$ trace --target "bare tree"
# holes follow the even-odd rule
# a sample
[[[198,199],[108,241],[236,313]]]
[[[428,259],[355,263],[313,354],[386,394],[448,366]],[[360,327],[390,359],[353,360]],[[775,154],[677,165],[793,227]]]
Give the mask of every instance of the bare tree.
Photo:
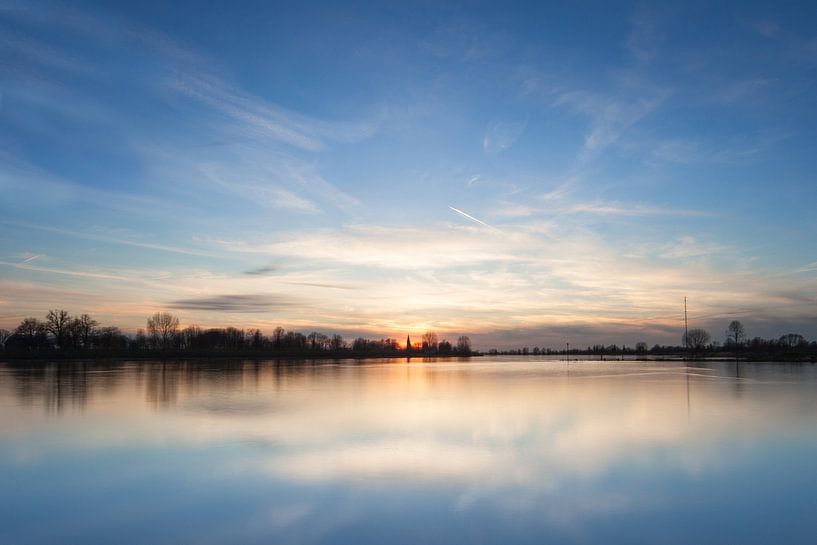
[[[786,347],[790,348],[794,348],[803,344],[806,342],[804,337],[799,334],[790,333],[784,335],[780,337],[779,342]]]
[[[14,336],[20,339],[29,350],[48,344],[47,334],[44,325],[35,318],[31,317],[24,319],[17,327],[14,332]]]
[[[4,329],[0,329],[0,350],[3,350],[5,348],[5,344],[8,339],[11,335],[11,331]]]
[[[742,323],[738,320],[734,320],[729,323],[727,330],[727,343],[734,343],[735,347],[738,347],[743,339],[745,338],[745,329]]]
[[[471,350],[470,339],[468,336],[459,336],[457,343],[456,351],[461,354],[470,354]]]
[[[86,350],[90,348],[92,339],[96,331],[97,326],[99,325],[97,321],[92,318],[87,314],[83,314],[74,320],[74,328],[78,336],[82,346]]]
[[[17,327],[15,330],[15,334],[24,337],[28,337],[33,338],[39,331],[43,329],[42,325],[36,318],[30,317],[24,319]]]
[[[199,326],[195,325],[190,325],[181,332],[181,340],[183,348],[189,350],[195,348],[199,348],[195,345],[197,340],[202,334],[202,330]]]
[[[69,314],[67,311],[59,309],[53,309],[55,310],[50,310],[46,316],[45,328],[54,338],[58,349],[62,350],[65,346],[66,335],[70,326],[71,319]]]
[[[259,349],[263,348],[265,339],[260,329],[256,328],[253,332],[248,332],[248,342],[249,346],[253,349]]]
[[[284,340],[285,332],[284,328],[278,326],[273,330],[273,334],[272,336],[273,340],[273,344],[275,348],[281,348]]]
[[[422,339],[423,350],[428,350],[433,352],[437,351],[438,345],[438,339],[437,334],[433,331],[428,331],[423,334]]]
[[[159,312],[148,318],[147,323],[147,329],[150,336],[155,345],[165,349],[170,347],[178,329],[179,325],[179,319],[171,314],[164,312]]]
[[[711,338],[710,334],[706,330],[699,328],[692,328],[683,337],[684,346],[698,350],[702,349],[710,342]]]
[[[345,348],[346,344],[342,337],[337,334],[332,336],[330,343],[331,349],[336,351]]]

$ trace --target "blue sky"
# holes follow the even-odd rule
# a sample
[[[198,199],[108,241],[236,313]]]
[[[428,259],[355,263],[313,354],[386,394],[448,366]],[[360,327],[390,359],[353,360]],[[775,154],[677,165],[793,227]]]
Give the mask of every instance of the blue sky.
[[[739,317],[752,335],[774,336],[793,331],[817,337],[817,259],[814,168],[817,155],[817,9],[808,5],[587,3],[544,6],[539,3],[275,4],[1,2],[0,12],[0,328],[59,306],[132,331],[157,309],[175,312],[185,324],[288,328],[398,337],[434,329],[446,336],[468,333],[481,347],[523,344],[561,346],[563,342],[679,342],[684,295],[690,297],[690,317],[720,339],[728,321]]]

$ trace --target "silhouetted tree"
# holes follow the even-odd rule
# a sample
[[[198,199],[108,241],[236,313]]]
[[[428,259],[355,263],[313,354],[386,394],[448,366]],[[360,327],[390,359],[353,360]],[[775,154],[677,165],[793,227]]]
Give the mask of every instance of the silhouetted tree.
[[[703,349],[710,341],[711,337],[709,333],[705,330],[700,328],[694,328],[687,331],[689,332],[682,337],[683,344],[688,347],[697,350]]]
[[[81,339],[80,326],[78,318],[71,318],[66,326],[64,336],[64,344],[63,349],[70,349],[76,351],[81,348]]]
[[[729,323],[727,330],[727,344],[732,343],[737,347],[741,344],[741,342],[745,337],[745,329],[742,323],[738,320],[734,320]]]
[[[179,321],[177,317],[165,312],[158,312],[147,319],[147,329],[152,341],[154,345],[166,349],[171,348],[175,336],[179,325]]]
[[[32,350],[49,347],[47,333],[44,324],[40,323],[36,318],[30,317],[24,319],[16,328],[13,335],[6,342],[7,346],[11,345],[17,348]]]
[[[648,346],[646,342],[638,342],[636,345],[635,349],[638,354],[643,354],[647,352],[648,348]]]
[[[97,348],[108,351],[123,350],[127,348],[129,343],[127,337],[122,333],[118,327],[108,326],[99,329],[95,337],[95,344]]]
[[[342,337],[338,334],[334,334],[331,339],[330,346],[333,351],[337,351],[345,348],[346,344]]]
[[[298,332],[287,331],[281,341],[283,348],[284,348],[290,351],[301,351],[307,346],[307,337]]]
[[[46,316],[45,328],[54,338],[57,348],[61,350],[65,348],[65,338],[69,328],[71,320],[69,313],[67,311],[60,309],[53,309],[55,310],[50,310]]]
[[[243,330],[233,327],[228,327],[223,330],[224,340],[224,348],[231,350],[242,350],[245,346],[245,334]]]
[[[313,332],[308,335],[307,339],[309,343],[310,349],[314,351],[321,350],[328,348],[329,344],[329,338],[325,335],[317,332]]]
[[[82,314],[81,316],[73,321],[72,328],[76,333],[83,349],[87,349],[91,348],[93,338],[95,334],[98,322],[87,314]]]
[[[279,326],[274,329],[272,337],[273,339],[273,344],[274,348],[278,349],[282,348],[283,340],[285,333],[285,329]]]
[[[467,336],[459,336],[457,343],[456,351],[460,354],[470,354],[471,350],[470,338]]]
[[[200,348],[197,344],[200,340],[202,333],[202,329],[196,325],[190,325],[183,329],[180,335],[181,339],[181,344],[184,349],[190,350]]]
[[[263,348],[265,339],[260,329],[255,329],[252,333],[249,339],[249,344],[252,349],[258,350]]]
[[[446,355],[451,353],[451,343],[443,339],[437,346],[437,353],[442,355]]]
[[[0,329],[0,350],[4,350],[5,349],[5,345],[8,339],[12,334],[9,330],[4,329]]]
[[[422,346],[424,351],[436,352],[438,348],[438,339],[437,334],[433,331],[428,331],[423,334],[422,339]]]
[[[795,348],[806,343],[806,342],[803,336],[799,334],[790,333],[785,335],[781,336],[779,340],[780,344],[787,348]]]

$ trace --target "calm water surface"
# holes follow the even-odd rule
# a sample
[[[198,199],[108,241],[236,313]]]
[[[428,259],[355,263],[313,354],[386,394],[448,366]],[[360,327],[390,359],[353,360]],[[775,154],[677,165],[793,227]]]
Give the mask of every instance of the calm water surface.
[[[785,364],[557,361],[531,358],[482,358],[469,361],[404,361],[291,363],[210,361],[177,363],[135,362],[20,366],[0,364],[0,544],[76,544],[433,543],[742,543],[817,543],[817,366]]]

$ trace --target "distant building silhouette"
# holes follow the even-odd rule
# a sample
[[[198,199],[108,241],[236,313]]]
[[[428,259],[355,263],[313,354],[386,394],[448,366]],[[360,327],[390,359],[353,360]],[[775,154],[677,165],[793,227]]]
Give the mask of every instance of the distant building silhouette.
[[[410,351],[412,348],[410,337],[410,335],[407,335],[406,346],[406,351]]]

